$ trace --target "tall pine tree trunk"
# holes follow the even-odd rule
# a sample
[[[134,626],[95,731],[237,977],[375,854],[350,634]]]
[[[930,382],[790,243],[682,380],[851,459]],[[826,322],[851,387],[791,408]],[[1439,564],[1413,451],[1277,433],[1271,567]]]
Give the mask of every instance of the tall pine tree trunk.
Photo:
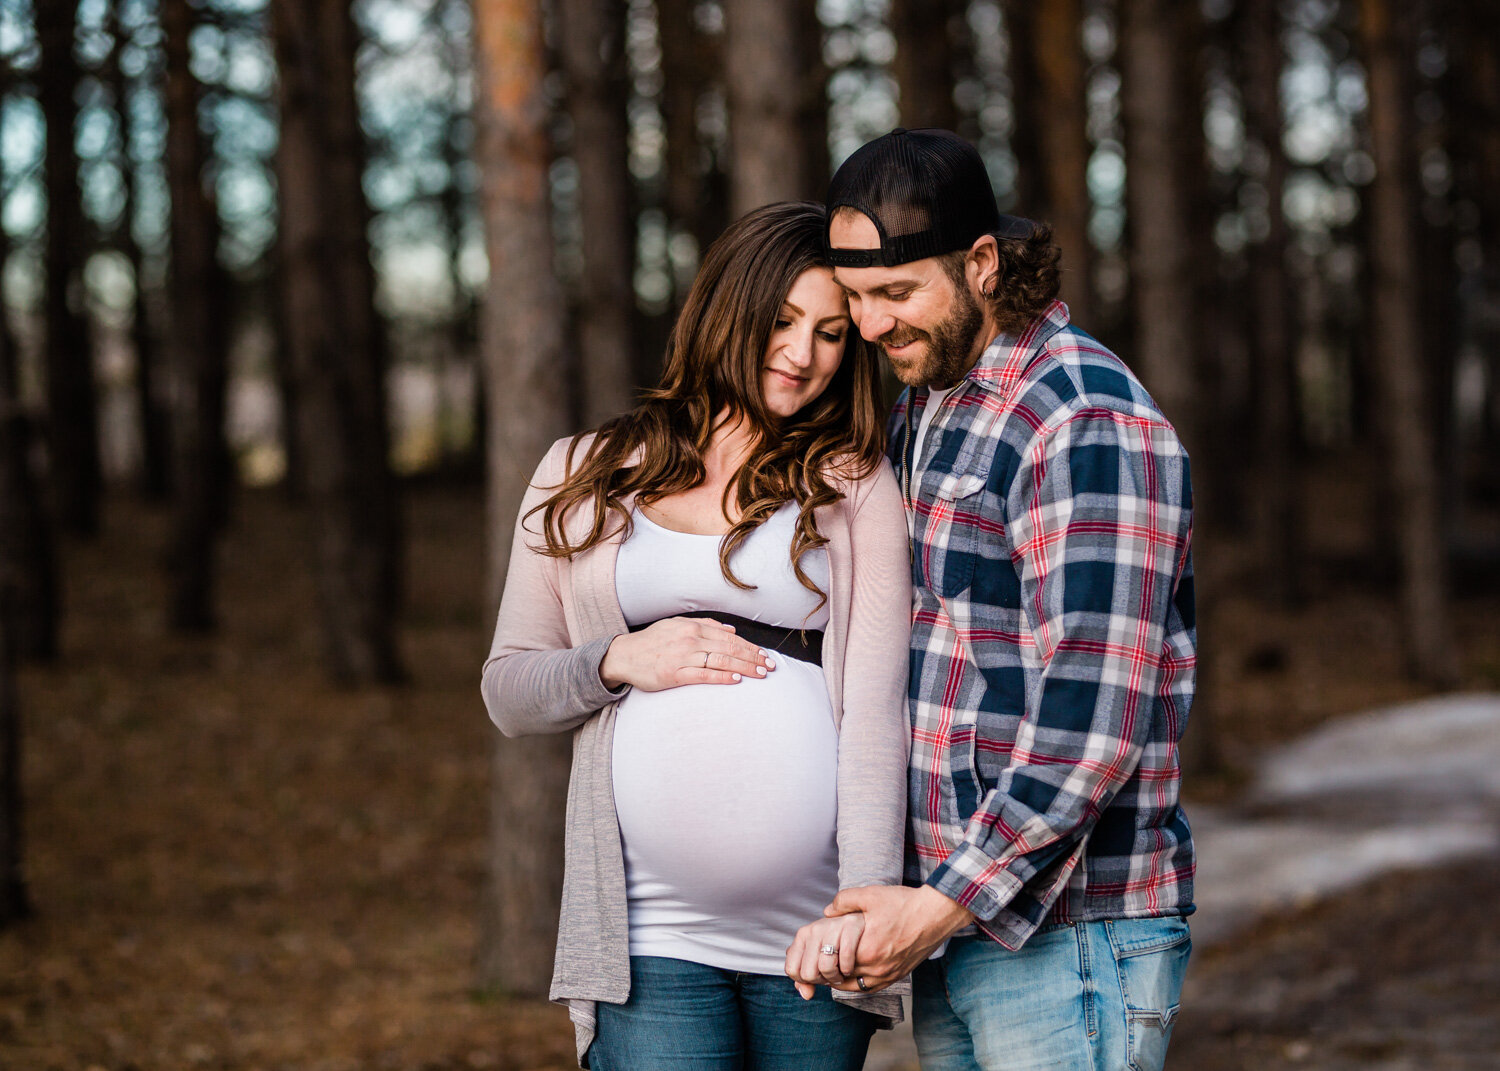
[[[119,163],[122,173],[122,208],[114,245],[130,265],[134,287],[130,339],[135,358],[135,405],[141,440],[140,490],[149,501],[165,501],[170,487],[169,411],[163,402],[164,391],[160,382],[159,356],[152,336],[144,274],[144,255],[134,235],[134,222],[139,201],[136,164],[131,151],[136,125],[131,100],[132,81],[122,69],[121,56],[130,39],[121,16],[125,0],[113,0],[110,11],[110,31],[113,41],[107,72],[119,127]]]
[[[1087,135],[1087,104],[1085,96],[1085,58],[1082,48],[1082,0],[1051,0],[1036,7],[1032,38],[1038,87],[1033,97],[1037,107],[1032,120],[1036,126],[1048,220],[1062,254],[1061,298],[1068,304],[1072,320],[1092,330],[1093,302],[1093,248],[1087,232],[1091,204],[1087,184],[1087,168],[1090,152]]]
[[[956,129],[958,118],[954,95],[955,60],[951,28],[952,19],[963,15],[952,0],[892,0],[889,18],[891,31],[898,44],[893,66],[899,92],[899,112],[902,123],[910,128],[935,127],[950,130]]]
[[[41,631],[35,620],[24,620],[37,609],[24,607],[29,594],[34,601],[37,584],[52,579],[51,559],[38,563],[35,551],[50,551],[50,541],[38,523],[42,520],[40,496],[29,468],[30,426],[19,404],[18,377],[8,327],[0,321],[0,928],[26,915],[29,908],[23,873],[22,837],[21,728],[16,672],[23,636],[35,643],[40,638],[55,648],[55,618]],[[5,234],[0,231],[0,266],[5,263]]]
[[[1404,78],[1405,56],[1396,7],[1387,0],[1359,0],[1359,35],[1368,74],[1369,118],[1377,174],[1370,188],[1371,239],[1368,253],[1373,276],[1372,312],[1374,361],[1380,409],[1384,416],[1391,494],[1401,563],[1400,598],[1404,647],[1413,673],[1426,680],[1447,684],[1457,674],[1449,615],[1448,572],[1440,509],[1435,440],[1421,359],[1422,347],[1415,304],[1421,283],[1415,276],[1417,249],[1411,210],[1408,107]]]
[[[36,30],[42,54],[36,77],[39,101],[47,130],[44,164],[48,200],[46,258],[47,394],[51,478],[61,523],[73,533],[92,535],[98,531],[101,482],[97,405],[88,327],[83,310],[82,271],[87,252],[74,141],[78,110],[75,95],[81,77],[73,52],[76,5],[72,0],[48,0],[36,8]]]
[[[1200,329],[1197,299],[1203,267],[1194,256],[1193,209],[1183,163],[1197,143],[1183,128],[1198,115],[1199,96],[1183,90],[1192,82],[1186,67],[1192,58],[1183,54],[1176,0],[1122,0],[1120,59],[1126,159],[1130,278],[1135,322],[1134,367],[1168,419],[1173,423],[1193,459],[1195,528],[1201,543],[1204,490],[1200,412],[1204,397],[1198,380]],[[1218,764],[1212,699],[1200,685],[1191,731],[1183,738],[1183,767],[1199,773]],[[1199,656],[1198,680],[1210,680],[1206,659]],[[1198,588],[1200,604],[1210,602],[1203,583]],[[1212,619],[1200,607],[1199,622]]]
[[[805,34],[806,24],[798,15],[798,0],[725,0],[725,72],[729,115],[731,215],[736,218],[754,208],[771,202],[815,196],[823,191],[814,186],[803,125],[811,102],[819,97],[820,86],[813,74],[813,56]]]
[[[584,423],[592,427],[630,407],[634,396],[634,303],[633,280],[635,232],[631,209],[631,177],[628,166],[628,89],[625,50],[625,11],[616,0],[559,0],[558,11],[569,32],[561,35],[560,50],[568,88],[567,100],[573,128],[573,155],[578,168],[583,263],[580,302],[577,314]]]
[[[548,108],[543,85],[546,69],[539,0],[476,0],[474,7],[479,91],[474,109],[490,272],[488,293],[481,316],[481,346],[488,411],[487,530],[490,606],[497,606],[519,506],[533,468],[554,440],[570,431],[571,402],[569,378],[558,373],[564,355],[563,298],[553,271],[548,182],[551,147],[547,136]],[[561,892],[563,823],[571,747],[568,734],[514,740],[497,738],[493,763],[490,885],[483,905],[478,970],[482,983],[512,994],[541,997],[548,991]]]
[[[217,263],[218,215],[203,186],[205,150],[198,126],[199,87],[189,68],[188,42],[195,16],[187,0],[163,0],[161,11],[166,73],[167,173],[172,205],[170,299],[171,313],[170,350],[178,388],[174,416],[174,484],[170,616],[173,627],[188,631],[206,631],[214,625],[213,593],[216,543],[226,490],[223,466],[227,341],[224,325],[224,280]]]
[[[1252,249],[1250,276],[1254,326],[1252,376],[1257,441],[1253,502],[1262,592],[1281,605],[1293,604],[1301,590],[1302,554],[1300,490],[1296,461],[1298,429],[1294,354],[1291,335],[1292,310],[1286,266],[1287,228],[1282,206],[1287,166],[1282,140],[1284,123],[1279,85],[1284,64],[1280,7],[1275,4],[1254,4],[1245,13],[1246,80],[1244,94],[1248,134],[1260,148],[1268,225],[1264,238]]]
[[[1192,237],[1189,224],[1188,197],[1180,167],[1182,110],[1190,104],[1181,97],[1183,57],[1174,38],[1172,0],[1122,0],[1122,100],[1125,128],[1131,280],[1136,320],[1135,368],[1169,420],[1174,423],[1191,450],[1197,444],[1195,418],[1201,399],[1197,386],[1196,274],[1203,266],[1191,263]]]
[[[23,833],[22,812],[21,716],[16,675],[18,658],[15,640],[18,622],[16,585],[0,564],[0,929],[28,915],[30,908],[24,876],[22,842]],[[0,415],[0,455],[11,451],[12,418]],[[9,467],[8,459],[0,456],[0,470]],[[0,481],[9,475],[0,471]]]
[[[275,0],[270,9],[280,77],[281,139],[277,157],[284,322],[296,382],[298,434],[313,545],[313,560],[329,667],[335,679],[349,683],[397,681],[402,675],[394,638],[400,567],[399,502],[389,460],[383,336],[375,309],[362,182],[364,151],[354,86],[355,31],[347,4],[338,0]]]

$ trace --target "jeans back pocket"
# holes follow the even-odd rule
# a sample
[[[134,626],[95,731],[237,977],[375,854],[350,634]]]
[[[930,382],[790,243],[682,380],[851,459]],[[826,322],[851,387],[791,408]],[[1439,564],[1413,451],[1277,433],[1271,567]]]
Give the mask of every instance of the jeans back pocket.
[[[1158,1071],[1163,1067],[1171,1031],[1180,1007],[1180,994],[1192,946],[1188,922],[1180,917],[1111,920],[1106,923],[1117,967],[1127,1022],[1127,1054],[1131,1071]]]

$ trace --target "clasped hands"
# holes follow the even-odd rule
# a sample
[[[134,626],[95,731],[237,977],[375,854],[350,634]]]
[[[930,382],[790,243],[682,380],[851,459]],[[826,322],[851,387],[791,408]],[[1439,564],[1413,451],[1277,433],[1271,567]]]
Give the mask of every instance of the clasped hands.
[[[867,886],[842,890],[825,910],[825,917],[800,928],[787,952],[785,970],[804,999],[811,999],[816,984],[850,992],[878,992],[907,975],[953,933],[974,921],[972,912],[930,887]]]

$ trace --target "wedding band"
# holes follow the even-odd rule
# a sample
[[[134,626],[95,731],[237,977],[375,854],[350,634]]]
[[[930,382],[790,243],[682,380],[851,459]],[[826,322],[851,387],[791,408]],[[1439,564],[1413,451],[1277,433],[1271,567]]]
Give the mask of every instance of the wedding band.
[[[703,652],[704,662],[702,668],[707,669],[709,661],[709,652]]]
[[[820,948],[820,953],[824,955],[837,955],[838,951],[837,947],[831,944],[823,944]]]
[[[859,990],[863,992],[868,992],[869,988],[863,976],[860,976],[856,979]]]

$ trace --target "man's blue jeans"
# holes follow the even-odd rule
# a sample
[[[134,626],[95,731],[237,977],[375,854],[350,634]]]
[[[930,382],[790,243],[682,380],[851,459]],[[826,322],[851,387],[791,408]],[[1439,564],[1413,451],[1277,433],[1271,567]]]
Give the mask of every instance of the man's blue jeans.
[[[1015,953],[984,937],[955,937],[942,957],[922,964],[914,973],[913,1025],[923,1071],[1158,1071],[1163,1065],[1191,946],[1186,920],[1175,917],[1079,923],[1038,931]]]
[[[863,1066],[868,1045],[878,1022],[874,1016],[834,1001],[826,987],[819,987],[811,1001],[801,999],[789,978],[732,971],[665,957],[631,957],[631,993],[625,1005],[597,1004],[597,1035],[587,1054],[591,1071],[856,1071]]]

